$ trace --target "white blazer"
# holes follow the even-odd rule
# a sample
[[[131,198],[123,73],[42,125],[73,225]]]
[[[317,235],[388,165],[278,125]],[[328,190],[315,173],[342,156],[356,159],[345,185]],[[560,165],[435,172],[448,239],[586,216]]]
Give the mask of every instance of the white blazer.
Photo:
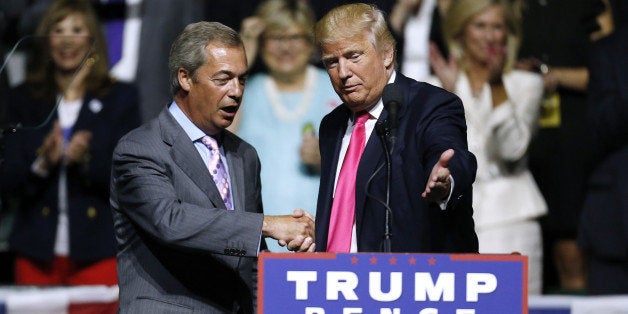
[[[504,74],[502,79],[509,99],[493,109],[490,86],[487,82],[477,97],[473,96],[468,78],[464,72],[459,73],[454,93],[462,99],[466,116],[469,150],[475,154],[478,164],[476,180],[473,186],[473,204],[476,229],[509,222],[526,220],[541,216],[547,212],[547,206],[527,166],[527,152],[530,141],[536,129],[543,91],[543,81],[540,75],[524,71],[514,70]],[[440,86],[438,78],[431,76],[428,82],[435,85]]]

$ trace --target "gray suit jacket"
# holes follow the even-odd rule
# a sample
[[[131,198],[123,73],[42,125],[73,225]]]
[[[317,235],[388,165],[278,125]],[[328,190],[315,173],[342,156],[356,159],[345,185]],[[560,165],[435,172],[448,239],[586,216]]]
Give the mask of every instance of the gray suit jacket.
[[[111,202],[118,245],[118,272],[120,291],[120,313],[251,313],[255,312],[257,269],[257,253],[259,249],[263,218],[262,211],[259,158],[253,147],[228,131],[223,132],[223,146],[228,164],[235,210],[227,211],[207,168],[198,152],[183,129],[166,108],[158,117],[122,138],[114,151],[111,188]]]

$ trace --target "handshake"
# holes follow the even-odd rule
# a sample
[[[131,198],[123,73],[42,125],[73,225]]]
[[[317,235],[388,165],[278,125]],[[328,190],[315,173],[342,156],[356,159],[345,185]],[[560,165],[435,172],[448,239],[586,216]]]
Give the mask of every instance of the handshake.
[[[315,221],[314,217],[303,209],[295,209],[292,215],[270,216],[264,216],[262,231],[263,236],[272,238],[278,240],[279,245],[283,246],[287,246],[288,250],[298,252],[315,252],[315,238],[314,234],[315,226]]]

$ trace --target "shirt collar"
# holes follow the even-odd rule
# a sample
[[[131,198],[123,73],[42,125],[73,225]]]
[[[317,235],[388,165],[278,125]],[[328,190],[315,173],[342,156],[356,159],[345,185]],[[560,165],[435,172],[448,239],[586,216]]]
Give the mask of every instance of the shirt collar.
[[[197,141],[207,135],[203,131],[194,124],[181,109],[175,101],[173,101],[170,106],[169,109],[170,112],[183,129],[190,139],[192,141]]]
[[[369,113],[373,119],[379,119],[380,116],[384,108],[383,101],[381,97],[380,97],[376,104],[369,111]],[[388,84],[395,82],[396,76],[396,71],[393,70],[393,71],[387,83]],[[352,114],[351,120],[355,122],[355,114]]]

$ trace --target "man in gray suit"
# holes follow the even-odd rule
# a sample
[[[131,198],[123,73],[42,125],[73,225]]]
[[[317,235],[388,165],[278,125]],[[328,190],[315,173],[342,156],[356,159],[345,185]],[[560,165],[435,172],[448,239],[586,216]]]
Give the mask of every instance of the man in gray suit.
[[[171,49],[169,61],[171,87],[175,99],[156,119],[122,137],[114,153],[112,173],[111,198],[118,248],[118,270],[121,313],[254,313],[256,300],[257,254],[263,244],[262,237],[271,237],[295,251],[313,251],[313,217],[299,209],[287,216],[264,216],[262,212],[259,159],[253,147],[225,129],[231,124],[240,104],[247,75],[247,63],[241,39],[234,30],[219,23],[201,22],[188,25],[175,41]],[[221,194],[207,169],[213,152],[203,143],[208,136],[218,141],[221,162],[226,171],[229,192]]]

